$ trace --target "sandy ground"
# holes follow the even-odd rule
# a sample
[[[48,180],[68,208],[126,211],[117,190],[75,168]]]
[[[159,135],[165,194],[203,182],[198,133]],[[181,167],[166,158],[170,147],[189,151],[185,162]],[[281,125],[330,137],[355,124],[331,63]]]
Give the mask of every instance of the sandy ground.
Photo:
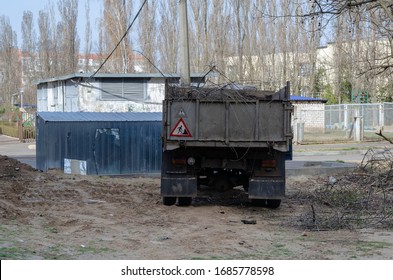
[[[278,210],[252,206],[243,191],[235,190],[229,193],[210,196],[203,194],[196,198],[190,207],[163,206],[159,193],[159,178],[139,178],[123,177],[119,178],[67,175],[57,171],[43,173],[8,157],[0,156],[0,259],[206,259],[393,259],[393,234],[391,230],[370,228],[358,230],[308,231],[300,222],[301,218],[310,206],[305,198],[299,199],[299,191],[310,186],[310,178],[288,178],[287,187],[287,196]],[[244,220],[254,223],[244,223]]]

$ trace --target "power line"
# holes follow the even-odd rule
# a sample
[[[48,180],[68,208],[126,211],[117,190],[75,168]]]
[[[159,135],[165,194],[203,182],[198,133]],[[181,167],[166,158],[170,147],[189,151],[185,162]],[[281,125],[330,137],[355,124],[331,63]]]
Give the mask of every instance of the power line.
[[[159,73],[165,78],[167,78],[163,72],[152,62],[149,58],[140,51],[136,50],[131,50],[138,53],[144,57]]]
[[[128,27],[124,34],[116,45],[112,51],[100,66],[89,78],[90,79],[92,79],[101,69],[113,54],[119,46],[122,41],[127,35],[129,31],[140,14],[147,1],[148,0],[145,0],[138,11],[130,25]]]
[[[212,66],[210,66],[209,70],[204,76],[199,79],[197,86],[198,89],[202,81],[204,81],[204,86],[206,82],[205,81],[206,76],[210,73],[214,71],[215,71],[216,66],[214,65]]]

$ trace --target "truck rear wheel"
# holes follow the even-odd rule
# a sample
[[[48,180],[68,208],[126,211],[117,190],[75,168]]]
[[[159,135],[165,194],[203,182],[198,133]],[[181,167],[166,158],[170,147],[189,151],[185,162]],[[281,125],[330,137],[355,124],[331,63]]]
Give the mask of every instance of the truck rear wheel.
[[[251,199],[252,206],[253,205],[259,207],[265,207],[266,205],[266,199]]]
[[[243,189],[247,192],[248,192],[249,186],[249,182],[247,178],[247,181],[243,183]]]
[[[179,197],[178,200],[178,205],[181,206],[187,206],[191,205],[192,199],[192,197]]]
[[[167,206],[170,206],[175,204],[176,202],[177,197],[163,197],[163,204]]]
[[[277,199],[267,199],[266,202],[266,206],[269,208],[275,209],[279,207],[281,203],[281,200]]]
[[[273,209],[275,209],[279,207],[281,203],[281,200],[279,199],[252,199],[252,204],[259,207],[265,207]]]

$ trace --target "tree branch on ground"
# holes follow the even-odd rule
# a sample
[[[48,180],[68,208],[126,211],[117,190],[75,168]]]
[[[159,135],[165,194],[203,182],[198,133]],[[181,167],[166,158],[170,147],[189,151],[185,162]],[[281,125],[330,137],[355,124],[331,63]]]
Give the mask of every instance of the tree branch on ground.
[[[388,138],[384,135],[382,134],[382,130],[380,130],[379,133],[374,133],[377,135],[381,137],[390,143],[393,144],[393,140],[392,140]]]

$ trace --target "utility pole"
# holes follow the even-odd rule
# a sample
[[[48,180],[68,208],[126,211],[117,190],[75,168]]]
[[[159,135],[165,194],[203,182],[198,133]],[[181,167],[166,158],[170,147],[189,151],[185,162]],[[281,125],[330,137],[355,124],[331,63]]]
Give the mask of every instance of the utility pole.
[[[189,49],[188,27],[187,4],[187,0],[179,0],[179,37],[180,59],[180,82],[182,86],[186,87],[190,87],[191,82],[190,77]]]

